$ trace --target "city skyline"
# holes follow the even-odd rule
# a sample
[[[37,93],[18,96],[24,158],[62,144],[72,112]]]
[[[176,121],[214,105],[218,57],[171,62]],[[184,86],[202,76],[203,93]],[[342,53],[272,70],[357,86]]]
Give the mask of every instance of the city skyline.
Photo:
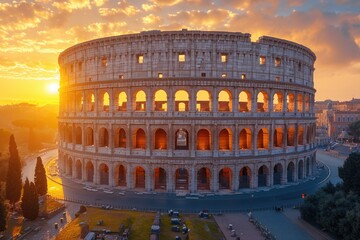
[[[26,101],[37,104],[58,103],[57,87],[59,76],[57,59],[60,52],[75,44],[97,38],[153,30],[180,30],[184,28],[191,30],[228,31],[250,33],[253,42],[263,35],[276,37],[299,43],[310,48],[316,55],[314,82],[317,91],[315,101],[329,99],[344,101],[360,97],[357,91],[360,87],[358,79],[360,71],[360,3],[356,1],[337,0],[331,1],[309,1],[303,0],[291,1],[281,0],[259,1],[236,1],[174,0],[120,1],[92,0],[62,1],[34,0],[36,1],[4,1],[0,6],[0,104],[18,103]]]

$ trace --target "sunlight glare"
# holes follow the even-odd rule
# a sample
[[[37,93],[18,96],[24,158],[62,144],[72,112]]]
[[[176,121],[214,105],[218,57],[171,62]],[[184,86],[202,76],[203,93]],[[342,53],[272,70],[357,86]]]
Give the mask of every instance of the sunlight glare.
[[[56,94],[58,93],[59,85],[58,83],[51,83],[47,85],[47,89],[48,93],[52,94]]]

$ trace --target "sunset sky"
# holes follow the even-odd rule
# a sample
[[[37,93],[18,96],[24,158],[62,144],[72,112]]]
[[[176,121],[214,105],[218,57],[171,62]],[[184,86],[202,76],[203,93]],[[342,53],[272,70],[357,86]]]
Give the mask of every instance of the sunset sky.
[[[0,7],[0,104],[11,104],[25,101],[38,104],[57,103],[57,87],[59,76],[57,58],[60,52],[74,44],[95,38],[157,29],[162,30],[180,30],[184,28],[191,30],[211,30],[243,32],[252,34],[252,41],[256,41],[259,36],[266,35],[282,38],[302,44],[313,50],[317,56],[315,75],[316,100],[334,99],[344,101],[360,97],[360,0],[212,0],[123,0],[119,1],[103,0],[54,0],[11,1],[1,0]]]

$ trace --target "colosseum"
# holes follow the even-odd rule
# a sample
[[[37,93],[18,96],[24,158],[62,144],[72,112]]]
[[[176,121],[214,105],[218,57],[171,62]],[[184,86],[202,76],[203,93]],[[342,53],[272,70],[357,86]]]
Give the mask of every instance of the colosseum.
[[[184,29],[180,31],[151,31],[96,39],[70,47],[61,53],[58,60],[60,68],[59,153],[59,169],[63,175],[83,183],[135,191],[178,192],[192,193],[211,192],[235,193],[252,189],[295,183],[314,176],[316,151],[314,142],[315,132],[314,96],[315,92],[313,79],[315,55],[309,48],[293,42],[264,35],[252,43],[250,34],[237,32],[193,31]]]

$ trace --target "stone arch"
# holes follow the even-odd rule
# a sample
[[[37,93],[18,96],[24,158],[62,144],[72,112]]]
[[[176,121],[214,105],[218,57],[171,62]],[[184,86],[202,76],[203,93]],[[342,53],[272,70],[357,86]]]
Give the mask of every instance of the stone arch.
[[[66,174],[70,176],[73,176],[73,170],[72,172],[73,168],[73,163],[72,158],[68,158],[66,164]]]
[[[252,138],[252,134],[250,129],[249,128],[245,128],[241,130],[239,136],[239,149],[251,149]]]
[[[263,90],[261,91],[257,94],[257,112],[268,112],[268,102],[269,98],[267,92]]]
[[[160,89],[162,90],[158,90],[155,92],[154,101],[154,111],[167,111],[167,94],[164,90]]]
[[[283,167],[281,163],[278,163],[274,166],[273,171],[273,184],[275,185],[279,185],[281,184],[283,179],[282,180],[283,176]]]
[[[183,112],[184,111],[189,111],[189,95],[187,91],[183,90],[177,90],[175,94],[175,111]]]
[[[241,112],[250,112],[251,110],[251,102],[252,104],[251,97],[251,93],[248,91],[241,91],[238,97],[239,98],[238,107],[238,111]]]
[[[99,147],[109,147],[109,134],[107,129],[103,127],[101,129],[100,127],[99,134]]]
[[[231,130],[226,129],[222,129],[219,134],[219,150],[232,150],[232,134]]]
[[[260,149],[268,149],[269,137],[268,130],[265,128],[263,128],[258,131],[257,140],[257,148]]]
[[[248,166],[244,166],[246,167],[241,168],[239,172],[239,189],[246,188],[250,188],[251,186],[252,173],[250,168]]]
[[[289,126],[287,132],[287,146],[295,146],[295,128],[293,126]]]
[[[73,136],[72,132],[73,128],[72,125],[68,125],[67,128],[67,141],[68,143],[72,143],[73,142],[73,138],[72,140]]]
[[[287,182],[289,183],[294,182],[295,178],[294,180],[295,166],[293,162],[290,162],[287,167]]]
[[[206,167],[201,167],[197,172],[197,190],[210,190],[211,175],[211,171]]]
[[[222,190],[226,189],[231,190],[232,188],[232,170],[226,166],[219,171],[219,189]]]
[[[157,190],[166,190],[167,186],[167,180],[166,182],[167,176],[166,172],[164,168],[159,167],[154,169],[154,189]]]
[[[76,111],[78,112],[82,112],[84,108],[84,101],[82,92],[77,92],[76,95],[75,103],[76,105]]]
[[[305,95],[305,112],[309,112],[310,110],[310,99],[309,95]]]
[[[114,147],[117,148],[126,148],[126,144],[127,138],[125,130],[122,128],[118,128],[115,130]]]
[[[155,142],[154,140],[155,145],[155,149],[163,150],[167,149],[167,135],[166,131],[160,128],[155,131]]]
[[[103,163],[99,165],[99,184],[102,185],[109,185],[109,168],[107,164]]]
[[[259,167],[258,172],[258,187],[262,187],[267,186],[269,185],[268,180],[269,170],[267,166],[265,165],[263,165]]]
[[[81,160],[77,159],[79,160],[76,160],[75,169],[76,174],[75,175],[76,179],[82,180],[82,165]]]
[[[276,127],[274,131],[273,142],[274,147],[283,147],[283,129],[280,127]]]
[[[197,150],[210,150],[211,148],[210,132],[206,129],[200,129],[197,133]]]
[[[105,91],[102,96],[102,100],[101,104],[102,108],[102,111],[109,112],[110,108],[110,97],[108,93],[108,92]]]
[[[127,109],[127,96],[126,92],[123,91],[119,93],[117,103],[118,104],[117,109],[119,111],[126,111]]]
[[[276,112],[283,112],[283,103],[284,97],[282,93],[282,92],[279,91],[279,92],[274,93],[273,98],[273,111]]]
[[[223,112],[231,112],[232,110],[232,96],[230,91],[228,90],[221,90],[218,95],[218,111]]]
[[[126,179],[126,168],[123,164],[119,164],[115,169],[115,185],[118,186],[122,187],[126,187],[127,182]]]
[[[298,179],[303,179],[304,173],[304,165],[303,160],[299,160],[298,165]]]
[[[146,180],[145,169],[143,167],[139,166],[137,166],[134,170],[134,175],[133,173],[134,179],[134,187],[136,188],[145,189],[145,178]]]
[[[211,111],[211,96],[209,92],[210,91],[204,90],[199,90],[196,95],[196,108],[198,112],[207,112]]]
[[[295,98],[293,93],[288,93],[287,96],[287,112],[294,112],[295,108]]]
[[[87,127],[85,133],[85,144],[86,146],[90,146],[94,145],[94,136],[93,129],[91,127]]]
[[[298,145],[304,145],[304,127],[300,125],[298,127]]]
[[[91,112],[95,111],[95,96],[93,92],[89,92],[86,96],[86,110],[87,112]]]
[[[189,135],[187,130],[185,129],[179,128],[175,133],[175,149],[178,150],[188,150],[189,148]]]
[[[189,174],[187,169],[185,168],[178,168],[175,172],[175,190],[188,190],[189,180]]]
[[[82,130],[80,126],[77,126],[75,130],[75,143],[78,144],[82,144]]]
[[[135,102],[135,106],[134,107],[135,111],[146,111],[146,93],[142,90],[140,90],[135,93],[135,99],[134,97]]]
[[[303,99],[303,95],[300,93],[298,93],[297,96],[297,111],[299,112],[303,112],[303,104],[304,100]]]
[[[146,149],[146,136],[145,131],[141,128],[140,128],[135,131],[135,140],[134,144],[135,148],[144,149]]]
[[[89,160],[86,164],[86,170],[85,168],[86,172],[85,170],[86,174],[86,181],[89,182],[93,182],[94,180],[94,166],[92,162],[90,161]]]

